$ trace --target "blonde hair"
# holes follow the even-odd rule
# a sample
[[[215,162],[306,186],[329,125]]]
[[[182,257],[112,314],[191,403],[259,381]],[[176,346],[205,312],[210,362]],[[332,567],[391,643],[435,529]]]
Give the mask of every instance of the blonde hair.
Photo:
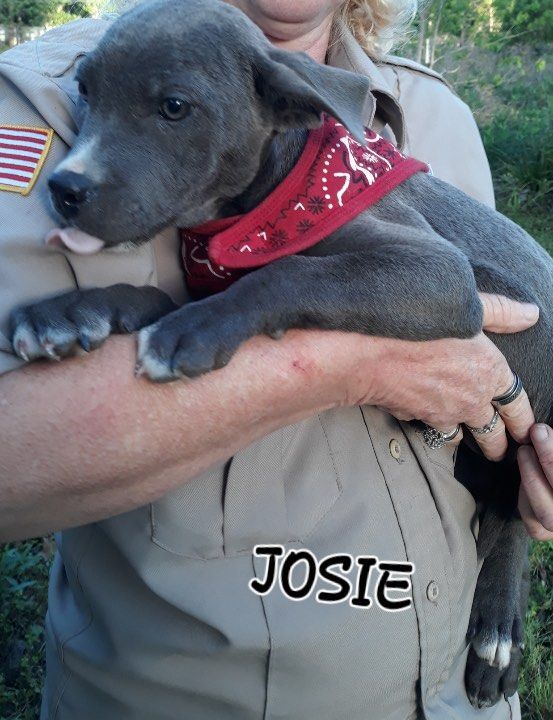
[[[333,31],[334,39],[339,37],[340,27],[346,26],[352,33],[361,46],[373,57],[379,57],[390,51],[392,47],[397,46],[405,37],[407,29],[416,15],[418,4],[417,0],[347,0],[338,12]]]

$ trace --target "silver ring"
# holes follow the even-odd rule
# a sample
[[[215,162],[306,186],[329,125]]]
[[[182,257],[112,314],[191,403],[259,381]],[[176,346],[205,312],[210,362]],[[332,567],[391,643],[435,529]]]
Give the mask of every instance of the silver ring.
[[[488,434],[492,432],[497,425],[500,416],[498,410],[495,409],[493,417],[489,423],[482,427],[472,427],[466,424],[466,426],[473,434],[482,435]]]
[[[513,372],[513,381],[512,385],[508,391],[502,395],[493,398],[492,403],[500,406],[504,406],[510,404],[519,397],[523,389],[522,382],[520,378],[517,374]]]
[[[423,432],[423,440],[428,447],[432,449],[440,449],[447,443],[455,439],[461,430],[461,425],[457,425],[455,429],[449,433],[444,433],[431,426],[427,426]]]

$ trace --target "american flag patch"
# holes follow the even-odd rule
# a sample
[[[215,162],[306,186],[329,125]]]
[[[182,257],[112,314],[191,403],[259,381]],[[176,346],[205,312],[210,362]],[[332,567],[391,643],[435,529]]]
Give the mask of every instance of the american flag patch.
[[[53,135],[53,129],[6,125],[0,125],[0,190],[10,191],[26,195],[30,192],[42,168],[50,147]]]

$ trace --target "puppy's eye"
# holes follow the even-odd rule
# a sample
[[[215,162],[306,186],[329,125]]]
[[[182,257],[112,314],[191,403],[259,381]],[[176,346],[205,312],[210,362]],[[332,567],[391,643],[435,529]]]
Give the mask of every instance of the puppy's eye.
[[[164,99],[159,108],[159,113],[166,119],[172,121],[177,121],[183,119],[189,114],[191,107],[189,103],[179,98],[174,97],[170,97]]]
[[[83,100],[87,100],[88,96],[88,91],[87,87],[83,82],[79,81],[78,86],[79,95],[80,95]]]

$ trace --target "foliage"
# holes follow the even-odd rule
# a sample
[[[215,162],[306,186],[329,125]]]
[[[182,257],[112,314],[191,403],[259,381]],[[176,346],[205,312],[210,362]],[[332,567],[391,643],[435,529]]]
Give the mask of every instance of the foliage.
[[[499,4],[502,10],[501,17],[501,31],[519,34],[525,33],[532,37],[532,41],[553,41],[553,0],[502,0]]]
[[[0,24],[8,26],[26,26],[35,27],[45,25],[49,17],[55,10],[56,4],[54,0],[0,0]]]
[[[0,546],[0,719],[5,720],[37,720],[44,669],[44,638],[43,627],[47,597],[47,581],[50,564],[51,546],[48,540],[36,540],[23,543]]]
[[[469,43],[499,47],[521,40],[528,43],[535,43],[553,41],[553,0],[422,0],[420,13],[416,23],[417,33],[417,49],[415,54],[418,61],[424,61],[433,68],[436,58],[436,51],[444,35],[454,39],[461,46]]]
[[[515,110],[516,97],[513,97],[513,104],[506,103],[503,110],[497,113],[491,122],[481,129],[496,184],[498,203],[504,213],[520,223],[529,225],[528,230],[539,238],[549,251],[553,253],[553,145],[550,141],[553,131],[553,97],[545,92],[543,102],[529,107],[522,105],[525,109],[525,125],[519,125],[520,113]]]
[[[64,3],[57,0],[0,0],[0,24],[6,27],[11,35],[16,38],[20,29],[27,27],[42,27],[48,25],[58,25],[73,20],[77,17],[89,17],[95,8],[95,0],[88,3],[81,0],[70,0]]]
[[[471,46],[459,48],[454,41],[442,40],[436,65],[471,108],[479,125],[492,170],[499,209],[524,227],[545,246],[553,254],[553,123],[553,45],[508,45],[499,54],[494,48]]]
[[[523,670],[519,687],[522,703],[522,717],[526,720],[551,720],[553,713],[553,543],[534,543],[531,559],[531,594],[526,623],[526,643]]]

